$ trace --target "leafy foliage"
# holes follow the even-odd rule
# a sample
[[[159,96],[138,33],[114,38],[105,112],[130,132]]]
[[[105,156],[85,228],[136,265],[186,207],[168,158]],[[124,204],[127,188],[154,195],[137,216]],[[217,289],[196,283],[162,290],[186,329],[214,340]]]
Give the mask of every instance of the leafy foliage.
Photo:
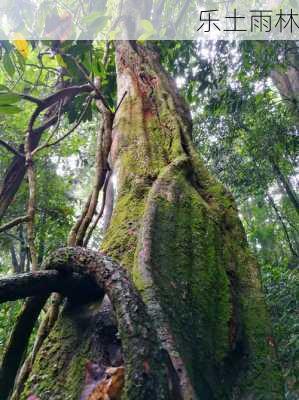
[[[262,270],[263,272],[263,279],[267,302],[271,310],[274,333],[277,343],[277,349],[282,364],[284,368],[284,372],[287,384],[286,391],[286,399],[291,400],[297,400],[297,394],[299,389],[298,385],[299,363],[298,357],[299,347],[299,327],[297,315],[298,310],[299,286],[299,280],[298,273],[294,270],[289,270],[279,266],[275,267],[268,265],[264,265]]]

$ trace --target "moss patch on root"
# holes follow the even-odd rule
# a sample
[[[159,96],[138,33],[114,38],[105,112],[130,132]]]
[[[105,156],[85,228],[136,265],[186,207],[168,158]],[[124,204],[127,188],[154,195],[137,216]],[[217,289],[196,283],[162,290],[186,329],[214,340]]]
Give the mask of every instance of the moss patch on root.
[[[92,341],[95,324],[95,317],[98,308],[94,303],[93,305],[77,306],[63,311],[57,322],[55,327],[51,332],[38,355],[34,364],[33,370],[22,394],[21,400],[26,400],[30,394],[34,394],[41,400],[77,400],[82,390],[85,377],[85,366],[88,361],[100,357]]]

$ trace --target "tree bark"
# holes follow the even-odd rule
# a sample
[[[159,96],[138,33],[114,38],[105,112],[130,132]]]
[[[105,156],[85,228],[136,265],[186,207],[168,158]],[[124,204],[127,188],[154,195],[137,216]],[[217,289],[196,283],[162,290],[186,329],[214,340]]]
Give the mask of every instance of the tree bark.
[[[173,82],[161,67],[158,57],[152,48],[125,41],[116,42],[116,54],[118,101],[127,93],[114,119],[110,158],[115,192],[114,207],[110,224],[101,247],[102,252],[110,256],[127,269],[142,297],[160,344],[169,360],[172,386],[178,388],[172,398],[212,400],[234,399],[241,400],[260,399],[283,400],[282,376],[277,362],[269,319],[262,292],[258,267],[250,252],[234,201],[231,196],[207,171],[192,145],[192,123],[189,109],[180,96]],[[57,325],[44,344],[33,368],[32,376],[28,381],[21,399],[34,392],[42,400],[78,399],[84,387],[84,367],[89,360],[100,362],[103,358],[102,349],[97,348],[95,338],[99,341],[97,321],[102,312],[99,304],[66,309],[60,317]],[[127,386],[132,390],[124,392],[123,399],[140,400],[139,389],[131,373],[132,360],[128,354],[132,349],[126,339],[129,327],[120,328]],[[162,399],[168,387],[164,386],[146,399]],[[142,353],[136,348],[135,361],[143,360]],[[136,335],[142,335],[144,328],[141,324]],[[116,293],[113,301],[122,302]]]
[[[273,171],[278,181],[282,186],[290,201],[293,205],[297,213],[299,214],[299,200],[297,195],[293,188],[291,183],[288,178],[284,175],[275,159],[271,157],[270,158],[270,162],[272,166]]]
[[[38,297],[28,299],[23,307],[17,320],[13,331],[9,339],[0,368],[0,387],[1,399],[5,400],[10,393],[13,386],[16,375],[22,359],[25,355],[29,340],[31,334],[38,317],[47,299],[47,295],[42,295]]]
[[[279,223],[280,223],[284,233],[285,238],[289,248],[290,252],[294,257],[298,257],[299,254],[297,252],[294,247],[288,231],[288,229],[284,220],[277,206],[276,205],[274,200],[270,193],[267,193],[268,202],[273,209],[276,217]]]
[[[11,276],[0,280],[0,303],[11,301],[31,296],[38,296],[58,292],[69,297],[75,297],[81,301],[86,297],[96,298],[100,297],[101,293],[95,284],[88,278],[76,275],[68,276],[61,276],[57,271],[39,271],[39,272],[19,274],[15,276]]]
[[[294,112],[296,117],[297,123],[299,122],[299,50],[298,45],[296,41],[287,41],[284,45],[284,61],[286,68],[284,71],[278,68],[271,71],[270,76],[273,82],[277,88],[283,100],[289,108],[290,110]]]
[[[90,288],[86,277],[91,278],[98,288],[97,297],[102,298],[103,291],[107,294],[115,312],[119,335],[121,339],[124,357],[126,361],[126,368],[125,372],[126,380],[123,390],[124,398],[132,398],[142,400],[154,399],[169,400],[180,399],[180,397],[172,395],[173,387],[168,386],[168,378],[173,371],[168,369],[168,359],[161,347],[151,321],[141,298],[131,281],[126,271],[110,259],[96,252],[77,247],[73,248],[60,249],[46,261],[45,269],[55,269],[62,279],[67,279],[77,284],[75,274],[83,275],[81,280],[86,292],[90,296]],[[46,387],[38,382],[31,388],[29,393],[46,398],[67,398],[62,396],[64,383],[56,380],[56,382],[49,381]],[[53,290],[53,278],[50,274],[42,276],[40,272],[28,274],[27,279],[31,279],[31,285],[25,282],[24,286],[35,295],[37,289],[32,284],[37,274],[47,290]],[[67,311],[71,312],[69,308],[78,310],[74,301],[74,294],[72,289],[70,299],[71,305],[66,308],[62,318],[66,318]],[[73,393],[70,398],[76,398],[80,395],[75,390],[79,382],[74,382],[72,387],[68,389]],[[3,287],[12,286],[6,279],[1,281]],[[43,355],[39,361],[43,368],[45,360]],[[55,282],[54,289],[57,290],[57,277],[55,274]],[[60,357],[56,347],[53,355]],[[22,292],[19,296],[26,296],[27,292]],[[82,328],[81,334],[85,327],[78,326],[74,329]],[[103,360],[96,360],[99,366]],[[64,292],[63,284],[59,291]],[[54,384],[53,391],[48,388]],[[67,358],[63,357],[64,362],[69,358],[67,353]],[[53,366],[57,373],[57,365],[53,365]],[[15,283],[17,281],[17,277],[13,277]],[[71,336],[71,331],[66,333]],[[75,363],[74,368],[78,367]]]

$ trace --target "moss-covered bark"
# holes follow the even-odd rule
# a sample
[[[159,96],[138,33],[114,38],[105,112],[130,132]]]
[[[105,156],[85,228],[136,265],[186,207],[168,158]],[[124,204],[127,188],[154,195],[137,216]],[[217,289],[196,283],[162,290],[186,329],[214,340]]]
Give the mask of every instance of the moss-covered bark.
[[[128,269],[143,298],[162,344],[170,357],[184,400],[198,399],[279,400],[283,398],[283,385],[273,346],[270,324],[261,289],[258,268],[249,251],[235,204],[229,193],[208,173],[193,148],[191,139],[192,127],[189,110],[180,97],[173,83],[162,69],[155,53],[138,45],[120,41],[116,46],[117,79],[119,100],[127,93],[114,119],[113,138],[110,160],[117,183],[115,204],[110,226],[102,244],[102,250]],[[62,314],[35,366],[33,376],[27,386],[26,393],[37,383],[41,399],[79,399],[85,359],[102,357],[89,343],[96,329],[94,316],[89,315],[90,306],[86,307]],[[87,313],[83,333],[77,320]],[[127,399],[135,399],[133,392]]]
[[[102,248],[132,271],[132,275],[144,298],[163,344],[168,351],[180,378],[185,398],[217,399],[282,398],[282,386],[281,377],[272,343],[271,329],[261,290],[258,269],[255,261],[250,254],[234,201],[222,186],[210,176],[192,146],[189,110],[179,96],[173,84],[161,68],[155,54],[140,47],[133,47],[126,43],[118,43],[117,48],[118,84],[120,97],[124,91],[129,92],[115,121],[112,160],[118,179],[118,194],[111,224]]]

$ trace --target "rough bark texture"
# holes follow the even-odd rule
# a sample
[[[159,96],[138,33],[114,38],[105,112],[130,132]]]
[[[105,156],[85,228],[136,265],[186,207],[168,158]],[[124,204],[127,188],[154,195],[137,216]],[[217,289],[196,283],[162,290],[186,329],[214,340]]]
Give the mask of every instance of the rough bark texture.
[[[131,281],[126,271],[108,257],[102,256],[97,252],[77,247],[58,250],[55,254],[51,256],[46,264],[46,268],[55,269],[62,274],[71,275],[75,272],[90,276],[102,291],[106,293],[114,309],[125,362],[125,373],[126,381],[123,391],[123,399],[149,400],[153,399],[168,400],[174,400],[168,387],[168,368],[167,359],[161,346],[141,298]],[[65,345],[60,340],[68,337],[57,337],[51,335],[50,342],[56,344],[55,350],[46,345],[37,361],[44,372],[44,383],[33,374],[33,380],[29,381],[31,387],[29,393],[45,398],[77,399],[81,393],[76,391],[83,382],[82,378],[78,381],[74,380],[69,387],[65,388],[65,374],[59,379],[53,380],[53,375],[47,375],[47,370],[55,371],[56,379],[70,362],[69,357],[74,357],[71,361],[73,369],[82,367],[80,360],[72,355],[66,353],[60,354],[57,350],[60,345]],[[78,333],[84,334],[84,325],[87,330],[90,324],[84,324],[82,319],[86,314],[80,313],[75,320],[76,326],[72,326],[71,321],[66,333],[64,323],[62,333],[68,335],[75,329],[75,347],[71,347],[71,351],[77,352],[82,350],[79,341],[81,337],[77,337]],[[83,338],[88,341],[90,347],[101,345],[104,351],[103,338],[97,338],[93,344],[89,341],[98,334],[96,327],[92,326],[93,330],[88,332],[88,336]],[[70,306],[66,307],[59,323],[66,320],[68,310],[74,308],[74,302]],[[70,379],[79,379],[74,370],[67,369]],[[104,354],[97,354],[102,357],[93,361],[103,366]],[[87,358],[84,365],[88,365],[92,361]],[[90,349],[85,348],[85,357]],[[56,360],[53,365],[52,356]],[[84,400],[88,397],[80,397]],[[58,332],[53,332],[55,336]]]
[[[61,276],[57,271],[39,271],[39,272],[19,274],[16,276],[7,277],[0,280],[0,303],[8,301],[13,301],[22,298],[32,296],[48,295],[53,292],[58,292],[70,297],[74,297],[82,303],[99,297],[99,288],[87,277],[83,277],[79,275],[75,274],[71,276]]]
[[[43,295],[38,297],[29,298],[24,305],[17,320],[8,342],[7,347],[1,362],[0,371],[0,399],[6,400],[13,386],[19,365],[26,352],[30,336],[40,313],[47,300],[47,296]]]
[[[258,267],[250,253],[234,201],[221,185],[210,176],[193,148],[191,139],[192,127],[189,110],[180,97],[173,83],[162,69],[155,53],[138,45],[123,41],[116,44],[117,79],[119,100],[127,94],[115,117],[110,161],[114,176],[116,195],[112,219],[102,245],[102,251],[121,263],[129,272],[141,294],[162,345],[168,354],[184,400],[220,400],[225,399],[250,400],[283,400],[283,385],[273,345],[270,323],[262,293]],[[41,400],[77,399],[80,395],[85,362],[102,358],[93,339],[98,337],[97,319],[101,313],[99,304],[65,309],[54,330],[45,344],[34,368],[33,378],[28,382],[25,393],[29,393],[32,387],[37,388]],[[138,399],[138,386],[127,380],[126,385],[131,385],[132,391],[125,399]],[[125,364],[128,343],[122,341]]]
[[[294,112],[297,122],[297,127],[299,123],[299,55],[299,47],[297,41],[287,41],[285,43],[284,56],[285,58],[284,63],[288,67],[284,70],[277,68],[271,71],[270,76],[274,84],[277,88],[283,100],[289,108],[290,110]]]

